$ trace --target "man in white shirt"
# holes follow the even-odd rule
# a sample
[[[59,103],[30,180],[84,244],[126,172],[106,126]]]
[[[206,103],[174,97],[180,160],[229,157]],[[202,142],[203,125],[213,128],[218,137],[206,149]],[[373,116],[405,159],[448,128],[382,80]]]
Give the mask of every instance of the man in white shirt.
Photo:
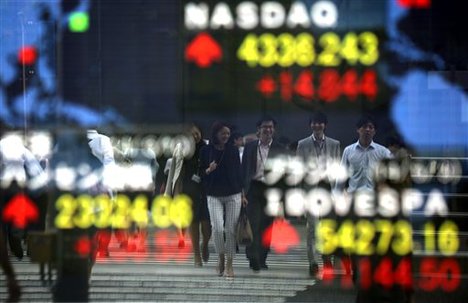
[[[244,149],[244,139],[242,134],[238,132],[234,132],[231,136],[231,138],[233,145],[237,147],[239,151],[240,160],[242,161],[242,157]]]
[[[359,138],[357,142],[346,147],[344,150],[341,162],[341,165],[347,169],[349,177],[348,187],[347,187],[346,191],[351,194],[361,190],[368,191],[374,191],[374,182],[373,177],[374,171],[379,162],[385,159],[391,159],[393,157],[389,149],[373,141],[373,139],[376,133],[376,124],[374,118],[367,116],[360,119],[356,125]]]
[[[348,178],[348,186],[346,190],[348,194],[353,195],[357,193],[373,193],[375,185],[374,180],[374,176],[375,170],[380,161],[393,158],[391,152],[385,147],[373,141],[376,131],[376,122],[371,116],[364,116],[358,121],[356,125],[359,138],[357,142],[348,146],[344,149],[341,162],[341,166],[347,168]],[[343,258],[343,264],[347,275],[351,273],[350,264],[353,268],[353,280],[357,279],[356,261],[352,262],[350,258]],[[343,183],[338,182],[336,187],[339,191],[343,188]]]
[[[88,130],[87,132],[88,144],[94,156],[98,158],[104,166],[104,168],[108,167],[115,164],[113,147],[111,143],[110,138],[104,135],[100,134],[95,130]]]
[[[20,136],[17,134],[10,134],[0,139],[0,153],[2,168],[0,174],[1,186],[4,188],[8,187],[12,181],[16,181],[21,187],[25,186],[28,178],[28,176],[35,177],[44,173],[44,172],[39,162],[30,150],[25,147]]]

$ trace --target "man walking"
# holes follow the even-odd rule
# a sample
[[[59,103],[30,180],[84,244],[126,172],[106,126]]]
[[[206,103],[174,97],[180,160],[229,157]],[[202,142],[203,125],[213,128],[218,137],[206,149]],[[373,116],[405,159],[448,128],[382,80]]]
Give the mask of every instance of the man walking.
[[[359,136],[358,141],[348,146],[344,149],[341,162],[341,166],[345,168],[348,174],[348,179],[346,191],[353,198],[360,194],[368,194],[373,195],[375,190],[374,173],[375,169],[381,160],[394,158],[389,149],[373,141],[376,132],[377,124],[373,117],[369,116],[364,116],[356,123],[357,132]],[[358,273],[356,264],[356,260],[352,260],[348,257],[343,259],[346,275],[350,275],[351,271],[351,267],[353,267],[353,280],[357,281],[358,277]],[[337,182],[336,187],[339,193],[343,187],[343,183]]]
[[[266,261],[270,245],[262,242],[262,236],[265,231],[273,222],[274,218],[265,213],[267,202],[265,196],[265,191],[268,187],[265,183],[265,165],[268,159],[272,158],[277,154],[286,152],[284,147],[275,141],[273,137],[275,132],[276,122],[272,117],[266,116],[257,121],[257,126],[258,140],[251,141],[245,145],[242,159],[242,175],[244,195],[243,193],[243,200],[248,202],[247,207],[247,213],[251,225],[253,237],[252,243],[246,249],[246,254],[249,261],[250,267],[255,273],[262,269],[268,269]]]
[[[373,139],[376,133],[376,122],[371,116],[365,116],[360,119],[356,125],[359,137],[358,141],[350,145],[345,148],[342,156],[341,165],[347,169],[349,175],[348,186],[346,190],[349,194],[353,194],[359,191],[374,191],[374,182],[373,178],[374,170],[380,161],[393,158],[391,151],[382,145],[374,142]]]
[[[321,176],[325,176],[328,167],[333,164],[338,162],[340,158],[340,142],[324,135],[325,130],[328,123],[327,116],[321,112],[316,112],[310,119],[309,124],[312,131],[312,135],[299,141],[296,153],[303,161],[304,165],[311,169],[313,174],[317,176],[317,184],[306,184],[304,189],[308,190],[315,186],[320,186],[325,187],[328,191],[332,188],[334,184],[330,184],[329,180],[323,180]],[[332,267],[330,257],[321,256],[315,245],[316,239],[316,230],[319,220],[309,212],[306,213],[307,221],[307,251],[309,262],[309,275],[314,278],[317,276],[319,267],[318,264],[321,258],[325,267]]]

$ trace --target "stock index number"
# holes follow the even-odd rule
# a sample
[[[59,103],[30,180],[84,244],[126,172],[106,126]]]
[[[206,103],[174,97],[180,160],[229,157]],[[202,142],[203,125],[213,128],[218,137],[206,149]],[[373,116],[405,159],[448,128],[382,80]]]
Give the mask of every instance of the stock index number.
[[[386,255],[389,251],[393,251],[396,255],[403,256],[407,255],[413,251],[412,227],[409,221],[403,220],[399,220],[395,222],[388,220],[377,220],[373,221],[362,219],[355,222],[350,220],[346,220],[339,224],[334,220],[330,219],[324,219],[320,221],[317,232],[318,240],[318,249],[325,254],[330,254],[341,248],[346,253],[362,256],[379,255]],[[430,222],[426,223],[424,227],[425,252],[434,252],[437,248],[442,255],[447,256],[453,256],[459,251],[459,234],[457,225],[452,220],[445,220],[436,231],[434,224]]]
[[[317,41],[311,33],[301,33],[296,36],[288,33],[284,33],[277,36],[270,33],[265,33],[258,36],[255,34],[248,34],[242,42],[237,51],[238,60],[245,61],[249,67],[255,67],[259,65],[262,67],[271,67],[277,64],[282,67],[289,67],[295,64],[302,67],[307,67],[313,65],[329,67],[335,67],[340,65],[344,60],[350,65],[355,65],[359,63],[365,66],[370,66],[376,63],[379,58],[379,41],[377,36],[372,32],[367,31],[359,34],[352,32],[347,33],[341,40],[339,35],[333,32],[327,32],[320,36]],[[318,43],[320,51],[317,52],[317,45]]]
[[[151,202],[151,207],[148,207],[150,200],[147,195],[143,194],[137,195],[133,200],[124,194],[119,194],[112,198],[105,194],[94,196],[86,194],[75,196],[68,194],[62,194],[56,201],[55,205],[58,213],[55,219],[55,226],[60,229],[64,229],[79,228],[84,229],[92,227],[101,228],[106,228],[111,227],[119,229],[124,229],[129,228],[133,222],[138,226],[143,227],[149,225],[151,220],[154,225],[160,228],[167,228],[173,225],[179,228],[184,228],[190,225],[193,216],[191,207],[192,203],[191,199],[186,195],[178,195],[173,198],[172,197],[160,195],[155,197]]]

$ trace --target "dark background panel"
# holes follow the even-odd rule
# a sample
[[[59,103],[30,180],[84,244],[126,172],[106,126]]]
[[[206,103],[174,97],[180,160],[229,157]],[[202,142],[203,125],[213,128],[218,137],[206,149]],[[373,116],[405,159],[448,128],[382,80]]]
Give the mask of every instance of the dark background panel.
[[[174,106],[178,93],[178,83],[180,63],[178,59],[179,45],[178,29],[179,25],[179,1],[121,0],[104,0],[102,1],[92,1],[90,12],[90,27],[88,31],[80,34],[65,31],[63,37],[63,91],[65,99],[76,100],[83,100],[82,103],[90,106],[104,109],[112,106],[133,123],[141,124],[179,122],[180,117]]]

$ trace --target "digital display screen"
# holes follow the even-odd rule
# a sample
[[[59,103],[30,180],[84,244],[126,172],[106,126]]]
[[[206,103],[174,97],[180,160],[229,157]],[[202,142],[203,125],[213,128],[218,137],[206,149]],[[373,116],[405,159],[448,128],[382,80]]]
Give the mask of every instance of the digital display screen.
[[[185,50],[185,61],[190,63],[187,69],[189,108],[193,111],[228,111],[232,110],[249,112],[263,108],[273,112],[316,109],[321,108],[334,109],[373,108],[386,103],[389,96],[389,89],[380,76],[377,68],[385,53],[382,48],[385,42],[385,1],[362,2],[360,8],[375,12],[366,23],[352,21],[342,10],[346,7],[351,7],[350,14],[354,13],[352,1],[346,1],[339,4],[327,0],[314,3],[298,2],[268,2],[264,3],[238,2],[228,4],[223,2],[199,3],[188,1],[184,4],[185,20],[184,33],[188,40]]]
[[[5,268],[0,282],[0,301],[20,295],[26,301],[92,301],[97,300],[207,302],[272,301],[303,302],[465,302],[467,297],[468,131],[466,4],[462,1],[422,0],[286,0],[266,1],[118,0],[20,0],[0,2],[0,217]],[[244,205],[251,235],[230,219],[245,214],[222,203],[221,212],[212,205],[229,197]],[[38,265],[51,264],[50,275],[37,274]],[[226,149],[239,143],[239,162]],[[219,196],[217,190],[236,187],[234,195]],[[217,173],[229,165],[236,168],[223,175]],[[358,118],[371,116],[373,120],[361,125]],[[368,183],[355,190],[356,180]],[[266,144],[261,140],[271,134],[273,139]],[[247,238],[248,245],[240,240],[241,231]],[[217,120],[226,124],[216,131]],[[255,153],[249,152],[256,140]]]

